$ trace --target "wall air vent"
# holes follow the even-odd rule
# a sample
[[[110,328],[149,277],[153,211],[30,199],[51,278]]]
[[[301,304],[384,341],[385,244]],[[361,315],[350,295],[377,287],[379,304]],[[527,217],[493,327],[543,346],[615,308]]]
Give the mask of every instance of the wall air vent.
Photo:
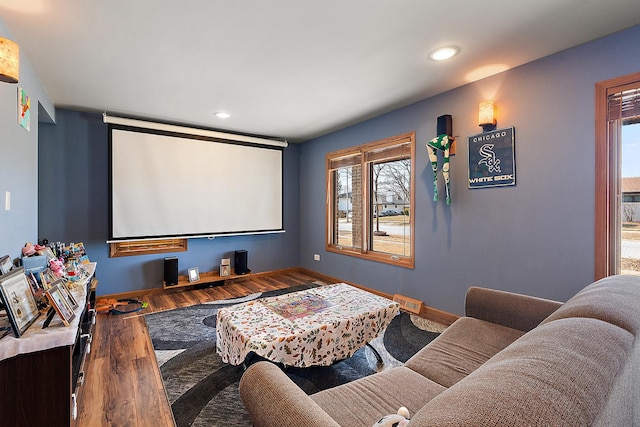
[[[400,308],[413,313],[418,314],[420,313],[422,306],[422,302],[418,300],[414,299],[398,294],[394,294],[393,301],[400,303]]]

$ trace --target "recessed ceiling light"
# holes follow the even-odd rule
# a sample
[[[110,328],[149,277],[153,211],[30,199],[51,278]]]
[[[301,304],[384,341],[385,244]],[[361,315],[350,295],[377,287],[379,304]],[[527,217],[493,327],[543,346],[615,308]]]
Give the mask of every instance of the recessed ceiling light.
[[[439,48],[433,51],[429,54],[429,58],[433,60],[440,61],[448,59],[454,56],[459,52],[459,48],[454,46],[445,47]]]
[[[221,119],[228,119],[230,116],[230,114],[225,112],[217,112],[216,111],[215,116]]]

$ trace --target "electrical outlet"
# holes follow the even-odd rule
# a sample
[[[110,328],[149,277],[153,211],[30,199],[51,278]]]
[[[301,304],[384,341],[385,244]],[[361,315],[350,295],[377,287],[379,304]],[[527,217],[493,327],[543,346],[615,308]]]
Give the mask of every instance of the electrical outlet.
[[[314,254],[314,260],[316,261],[320,261],[320,255],[318,254]]]

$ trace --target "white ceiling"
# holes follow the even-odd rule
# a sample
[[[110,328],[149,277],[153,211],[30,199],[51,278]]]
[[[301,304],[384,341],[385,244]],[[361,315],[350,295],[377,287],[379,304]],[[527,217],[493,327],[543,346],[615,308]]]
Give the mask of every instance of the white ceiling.
[[[293,142],[303,141],[452,89],[504,69],[511,68],[640,23],[640,1],[636,0],[321,0],[173,0],[0,0],[0,15],[27,56],[56,106],[110,113],[288,139]],[[445,44],[459,46],[460,54],[446,62],[435,62],[427,58],[430,51]],[[213,115],[220,110],[232,114],[224,121]]]

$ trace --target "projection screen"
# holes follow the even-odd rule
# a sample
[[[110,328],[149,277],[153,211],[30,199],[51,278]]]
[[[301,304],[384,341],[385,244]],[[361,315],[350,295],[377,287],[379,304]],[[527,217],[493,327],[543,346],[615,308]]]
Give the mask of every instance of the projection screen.
[[[110,241],[168,238],[173,237],[196,237],[283,232],[283,147],[263,145],[124,126],[110,125]]]

